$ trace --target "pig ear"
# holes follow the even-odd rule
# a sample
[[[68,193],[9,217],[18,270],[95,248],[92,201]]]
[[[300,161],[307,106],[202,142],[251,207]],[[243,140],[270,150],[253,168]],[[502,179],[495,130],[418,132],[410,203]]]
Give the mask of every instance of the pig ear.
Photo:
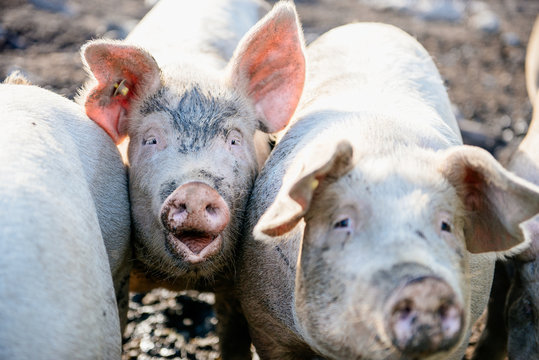
[[[229,64],[228,71],[228,79],[232,86],[239,89],[248,95],[254,104],[261,121],[261,130],[268,132],[273,132],[281,130],[287,125],[297,106],[302,92],[305,79],[305,67],[304,40],[295,8],[292,2],[282,2],[276,4],[273,9],[246,34],[240,42]]]
[[[474,253],[493,252],[502,252],[529,241],[523,232],[519,225],[539,213],[539,187],[528,182],[507,171],[485,150],[471,146],[460,146],[446,152],[441,162],[441,171],[456,190],[466,210],[466,221],[464,232],[468,251]]]
[[[254,233],[263,233],[270,236],[279,236],[291,231],[307,212],[314,195],[324,189],[329,183],[333,182],[346,173],[352,168],[353,149],[349,141],[342,141],[332,150],[314,154],[307,159],[306,165],[299,173],[291,174],[292,169],[285,174],[283,185],[274,202],[263,215],[254,229]]]
[[[153,94],[160,87],[160,70],[154,59],[145,51],[137,47],[116,42],[99,40],[90,42],[82,47],[81,53],[86,67],[95,78],[97,83],[92,88],[84,90],[87,94],[84,104],[87,115],[104,129],[118,145],[126,135],[127,127],[127,118],[134,102],[145,96]]]

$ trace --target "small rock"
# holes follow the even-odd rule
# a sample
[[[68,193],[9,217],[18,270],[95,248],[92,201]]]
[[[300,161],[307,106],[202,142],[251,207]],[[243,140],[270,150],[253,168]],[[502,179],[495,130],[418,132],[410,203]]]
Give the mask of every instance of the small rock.
[[[35,7],[39,9],[51,12],[62,13],[68,15],[72,15],[73,13],[67,5],[65,0],[29,0],[30,3]]]
[[[508,128],[509,129],[504,129],[501,136],[502,140],[508,143],[514,138],[514,134],[512,130]]]
[[[159,355],[165,357],[169,357],[174,355],[175,353],[176,355],[176,350],[171,349],[167,348],[161,348],[159,351]]]
[[[522,119],[520,119],[516,121],[513,128],[516,135],[522,135],[526,134],[528,128],[528,124]]]
[[[503,42],[507,45],[510,46],[517,46],[521,45],[521,42],[517,34],[510,32],[505,32],[507,33],[503,33],[501,37]]]
[[[127,36],[128,32],[119,24],[110,22],[112,23],[107,24],[105,33],[103,35],[104,37],[112,39],[123,39]]]
[[[486,3],[477,1],[470,4],[470,11],[471,15],[469,20],[471,25],[475,28],[479,30],[489,34],[493,34],[499,32],[500,28],[500,22],[499,18],[496,13],[494,13]]]
[[[143,298],[142,296],[141,303],[144,305],[151,305],[155,304],[159,302],[159,298],[155,293],[151,292],[148,292]]]
[[[143,338],[140,343],[140,348],[143,352],[147,352],[155,347],[152,341],[148,338]]]
[[[506,114],[504,115],[503,115],[499,118],[498,123],[501,129],[502,128],[508,128],[511,126],[512,120],[510,116]]]

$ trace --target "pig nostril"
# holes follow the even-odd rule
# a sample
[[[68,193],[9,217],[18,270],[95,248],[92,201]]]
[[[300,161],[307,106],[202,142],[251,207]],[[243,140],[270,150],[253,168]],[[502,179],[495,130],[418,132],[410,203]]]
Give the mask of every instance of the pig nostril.
[[[209,213],[211,215],[215,215],[217,212],[215,207],[214,207],[210,204],[211,205],[207,205],[205,209],[207,213]]]
[[[448,316],[449,306],[448,304],[441,304],[438,310],[438,314],[440,317],[440,318],[444,319]]]

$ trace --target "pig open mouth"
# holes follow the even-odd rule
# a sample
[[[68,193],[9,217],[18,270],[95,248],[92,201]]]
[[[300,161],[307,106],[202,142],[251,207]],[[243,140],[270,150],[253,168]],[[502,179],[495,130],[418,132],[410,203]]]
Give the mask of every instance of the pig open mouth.
[[[192,230],[185,230],[174,233],[171,232],[166,235],[166,242],[168,250],[172,253],[173,256],[178,257],[185,261],[193,264],[200,263],[218,253],[222,246],[222,238],[221,234],[213,234]]]
[[[193,264],[204,262],[221,250],[223,242],[222,233],[229,223],[230,213],[228,206],[222,197],[209,185],[199,182],[189,182],[178,187],[165,201],[160,212],[160,218],[165,230],[166,246],[171,255],[183,261]]]

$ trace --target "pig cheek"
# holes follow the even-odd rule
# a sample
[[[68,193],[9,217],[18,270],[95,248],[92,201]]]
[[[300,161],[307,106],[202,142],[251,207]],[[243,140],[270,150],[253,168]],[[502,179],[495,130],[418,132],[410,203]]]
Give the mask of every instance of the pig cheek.
[[[255,152],[253,147],[246,143],[243,143],[238,145],[234,145],[228,144],[228,150],[231,155],[236,159],[236,163],[239,162],[243,164],[249,164],[252,157],[250,154]]]
[[[154,189],[152,179],[159,178],[160,169],[155,168],[155,164],[159,163],[158,159],[154,159],[156,156],[148,157],[143,154],[135,158],[138,160],[131,163],[129,169],[130,194],[133,217],[140,225],[137,231],[143,230],[145,233],[153,229],[156,231],[157,229],[161,230],[159,219],[160,208],[162,204],[159,195],[159,189]]]
[[[443,231],[438,229],[437,235],[448,245],[451,251],[456,257],[457,262],[460,269],[464,270],[467,263],[466,258],[466,247],[465,242],[464,233],[461,227],[452,224],[451,227],[452,227],[451,232]],[[437,225],[439,228],[440,221],[438,221]]]

